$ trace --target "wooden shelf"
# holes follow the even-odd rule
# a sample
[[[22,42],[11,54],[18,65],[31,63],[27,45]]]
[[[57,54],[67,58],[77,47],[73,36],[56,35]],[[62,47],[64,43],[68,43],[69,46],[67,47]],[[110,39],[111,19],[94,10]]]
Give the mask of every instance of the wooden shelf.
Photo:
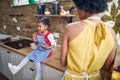
[[[77,15],[68,14],[70,15],[39,15],[37,14],[34,16],[39,17],[37,16],[42,16],[55,17],[75,17]]]
[[[42,16],[53,17],[60,17],[64,18],[67,22],[67,23],[71,23],[72,21],[72,17],[75,17],[76,15],[69,14],[67,15],[41,15],[35,14],[36,17]]]

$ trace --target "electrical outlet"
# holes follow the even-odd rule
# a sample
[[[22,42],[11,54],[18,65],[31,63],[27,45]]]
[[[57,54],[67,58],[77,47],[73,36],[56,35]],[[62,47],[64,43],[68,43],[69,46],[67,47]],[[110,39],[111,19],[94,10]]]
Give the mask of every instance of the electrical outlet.
[[[12,7],[13,7],[13,4],[9,5]]]
[[[20,31],[21,30],[19,26],[17,26],[16,29],[18,31]]]
[[[6,29],[6,25],[3,25],[4,31]]]
[[[55,38],[59,38],[59,33],[55,33],[57,32],[53,33],[53,34]]]

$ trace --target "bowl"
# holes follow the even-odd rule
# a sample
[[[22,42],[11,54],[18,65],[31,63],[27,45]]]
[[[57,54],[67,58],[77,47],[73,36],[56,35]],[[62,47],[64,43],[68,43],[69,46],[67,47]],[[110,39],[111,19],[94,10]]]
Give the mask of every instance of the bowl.
[[[48,12],[45,12],[45,15],[50,15],[50,12],[46,11]]]

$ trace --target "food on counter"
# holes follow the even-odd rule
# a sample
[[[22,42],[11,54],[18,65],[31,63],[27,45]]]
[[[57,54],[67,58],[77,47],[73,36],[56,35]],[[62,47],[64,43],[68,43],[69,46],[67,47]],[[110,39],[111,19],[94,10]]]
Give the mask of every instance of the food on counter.
[[[31,43],[30,45],[32,49],[36,49],[37,47],[38,46],[34,43]]]

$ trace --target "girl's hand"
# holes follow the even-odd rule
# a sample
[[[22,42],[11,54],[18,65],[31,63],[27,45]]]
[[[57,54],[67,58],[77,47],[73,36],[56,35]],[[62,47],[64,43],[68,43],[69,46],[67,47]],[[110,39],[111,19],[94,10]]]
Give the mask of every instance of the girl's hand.
[[[43,44],[41,44],[41,47],[46,49],[50,49],[54,47],[55,46],[47,46]]]
[[[32,39],[35,43],[36,41],[36,33],[33,33],[32,35]]]
[[[42,44],[40,45],[41,47],[46,49],[47,48],[46,45]]]

